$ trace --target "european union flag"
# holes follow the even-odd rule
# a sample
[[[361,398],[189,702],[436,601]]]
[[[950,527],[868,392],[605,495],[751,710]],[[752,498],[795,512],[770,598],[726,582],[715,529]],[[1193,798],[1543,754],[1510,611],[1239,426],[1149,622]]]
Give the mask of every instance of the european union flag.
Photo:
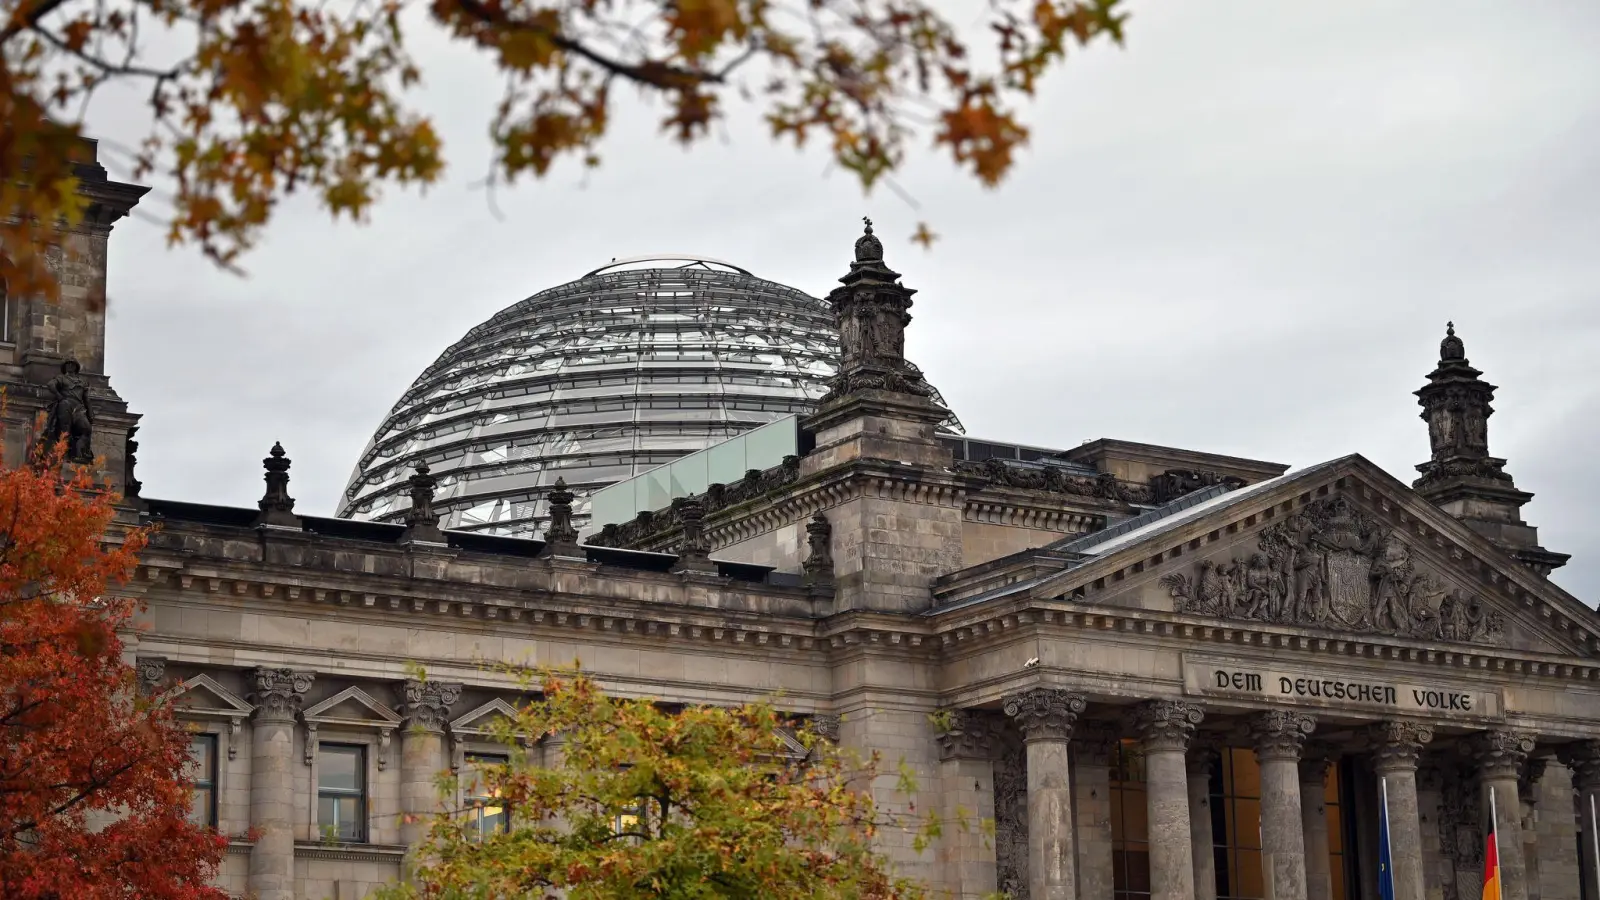
[[[1378,880],[1380,900],[1395,900],[1395,891],[1391,847],[1386,778],[1381,781],[1382,801],[1380,809]]]

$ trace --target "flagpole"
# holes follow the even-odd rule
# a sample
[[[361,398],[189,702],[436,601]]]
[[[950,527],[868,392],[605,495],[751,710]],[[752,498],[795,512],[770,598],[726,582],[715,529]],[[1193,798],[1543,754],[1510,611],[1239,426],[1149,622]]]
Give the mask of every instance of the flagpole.
[[[1600,884],[1600,813],[1597,813],[1596,794],[1592,791],[1589,795],[1591,817],[1590,832],[1592,845],[1594,853],[1593,868],[1594,877],[1597,884]]]
[[[1385,822],[1389,822],[1389,813],[1387,797],[1387,779],[1385,777],[1380,779],[1380,784],[1383,808],[1383,814]],[[1386,850],[1392,867],[1393,854],[1392,851],[1392,831],[1386,828],[1385,833],[1386,845]]]

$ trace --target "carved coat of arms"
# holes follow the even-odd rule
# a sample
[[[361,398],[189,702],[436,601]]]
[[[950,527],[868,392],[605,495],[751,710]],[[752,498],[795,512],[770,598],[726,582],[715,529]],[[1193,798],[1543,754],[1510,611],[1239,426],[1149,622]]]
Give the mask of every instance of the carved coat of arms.
[[[1324,627],[1340,631],[1378,633],[1500,645],[1504,639],[1503,616],[1445,589],[1436,578],[1414,567],[1410,548],[1394,531],[1358,509],[1341,495],[1313,502],[1289,518],[1260,532],[1257,552],[1219,563],[1208,559],[1199,563],[1194,575],[1173,572],[1160,579],[1176,601],[1177,610],[1227,618]]]

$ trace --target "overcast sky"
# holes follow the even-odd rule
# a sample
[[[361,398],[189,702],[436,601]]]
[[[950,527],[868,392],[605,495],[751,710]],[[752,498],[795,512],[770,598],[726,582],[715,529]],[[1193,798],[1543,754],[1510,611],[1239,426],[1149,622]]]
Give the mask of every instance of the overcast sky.
[[[586,176],[574,167],[496,195],[497,216],[479,187],[497,80],[470,51],[428,34],[417,43],[429,77],[424,106],[438,116],[452,166],[448,179],[424,196],[391,191],[367,227],[337,224],[307,205],[286,206],[242,279],[214,271],[191,250],[165,250],[160,226],[144,219],[119,223],[112,239],[108,368],[113,384],[143,417],[139,471],[148,496],[250,506],[262,493],[260,460],[275,439],[288,448],[299,511],[330,515],[359,451],[404,387],[451,342],[501,308],[615,258],[667,251],[728,259],[762,276],[822,295],[844,271],[863,213],[879,222],[891,262],[919,292],[907,348],[976,436],[1061,447],[1104,436],[1305,465],[1357,451],[1409,484],[1429,448],[1413,393],[1435,362],[1446,319],[1455,320],[1471,361],[1499,386],[1489,440],[1521,488],[1539,495],[1523,512],[1548,548],[1575,555],[1554,580],[1594,605],[1600,592],[1600,468],[1600,52],[1600,3],[1540,2],[1136,2],[1125,48],[1089,51],[1052,76],[1030,114],[1035,139],[1002,189],[986,192],[931,154],[899,179],[943,238],[930,253],[905,242],[920,214],[888,191],[868,197],[820,156],[770,144],[748,108],[737,107],[726,140],[686,153],[654,134],[654,110],[626,98],[601,169]],[[127,117],[103,102],[90,119],[102,133],[131,139]]]

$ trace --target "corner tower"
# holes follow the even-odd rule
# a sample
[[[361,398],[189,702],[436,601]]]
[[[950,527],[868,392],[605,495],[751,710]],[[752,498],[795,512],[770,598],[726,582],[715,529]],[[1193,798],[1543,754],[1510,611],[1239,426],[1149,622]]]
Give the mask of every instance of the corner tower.
[[[1421,475],[1412,486],[1417,492],[1511,554],[1515,558],[1544,577],[1571,557],[1539,547],[1537,529],[1522,520],[1519,509],[1535,495],[1516,488],[1511,475],[1504,471],[1506,460],[1490,456],[1487,439],[1487,421],[1494,411],[1491,404],[1496,387],[1482,380],[1480,371],[1471,366],[1465,356],[1463,341],[1455,334],[1453,323],[1447,323],[1447,333],[1440,346],[1440,359],[1424,387],[1415,392],[1423,409],[1421,416],[1428,424],[1431,449],[1431,460],[1416,466]]]
[[[952,453],[935,438],[936,426],[951,414],[934,400],[921,372],[904,355],[904,339],[914,290],[899,283],[900,275],[886,266],[882,244],[867,219],[848,272],[828,297],[840,333],[841,365],[816,413],[803,423],[816,437],[816,449],[800,460],[800,478],[829,481],[843,501],[828,511],[836,578],[835,610],[868,609],[917,613],[929,607],[933,580],[961,567],[962,483],[950,474]]]

